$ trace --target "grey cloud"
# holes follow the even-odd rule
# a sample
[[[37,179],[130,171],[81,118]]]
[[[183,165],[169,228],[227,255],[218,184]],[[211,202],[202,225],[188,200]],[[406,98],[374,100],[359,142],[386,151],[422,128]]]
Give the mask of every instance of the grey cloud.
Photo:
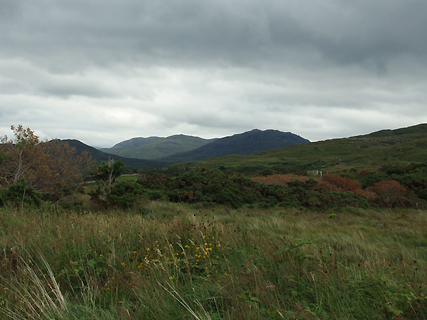
[[[0,92],[5,95],[21,94],[29,91],[25,84],[21,82],[13,80],[7,79],[0,79]]]
[[[423,1],[410,1],[406,2],[394,1],[383,2],[377,1],[346,2],[352,13],[348,16],[347,20],[335,25],[336,29],[332,34],[319,34],[315,39],[316,46],[326,59],[331,59],[337,62],[346,64],[357,63],[367,64],[368,67],[372,65],[381,68],[386,68],[386,64],[395,58],[404,55],[409,55],[414,59],[420,59],[421,63],[426,63],[427,45],[423,38],[423,31],[427,24],[427,19],[424,13],[427,9],[427,3]]]
[[[116,96],[114,93],[93,83],[80,80],[82,79],[64,79],[59,81],[55,81],[55,79],[48,81],[42,85],[38,88],[38,92],[43,95],[61,97],[65,98],[69,98],[73,96],[81,96],[95,98],[99,98],[112,97]]]
[[[51,66],[55,70],[64,70],[92,65],[118,63],[167,64],[173,65],[226,64],[256,66],[270,62],[274,64],[305,63],[295,51],[317,52],[322,58],[336,63],[351,64],[384,64],[395,56],[409,54],[425,61],[427,48],[422,33],[427,23],[424,13],[427,9],[427,2],[411,0],[404,3],[393,1],[361,1],[355,2],[325,1],[313,6],[312,1],[232,1],[143,1],[104,1],[101,7],[97,1],[52,2],[43,0],[36,3],[28,0],[21,3],[21,14],[15,13],[13,26],[1,37],[10,44],[4,51],[10,55],[18,54]]]
[[[0,92],[3,94],[29,94],[45,96],[56,96],[66,98],[73,96],[100,97],[110,97],[114,96],[117,89],[112,84],[106,84],[103,78],[87,77],[87,75],[75,73],[76,74],[54,74],[21,60],[7,60],[0,64]]]

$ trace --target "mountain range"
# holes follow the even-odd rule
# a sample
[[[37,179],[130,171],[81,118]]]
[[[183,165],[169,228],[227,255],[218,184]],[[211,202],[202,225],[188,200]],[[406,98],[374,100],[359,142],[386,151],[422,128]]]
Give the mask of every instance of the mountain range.
[[[283,132],[276,130],[267,130],[263,131],[256,129],[254,130],[239,134],[218,139],[196,149],[189,151],[175,154],[167,157],[161,158],[159,160],[170,163],[178,163],[203,160],[211,158],[215,158],[234,154],[241,155],[245,155],[271,149],[283,148],[291,145],[307,143],[310,141],[295,134],[288,132]]]
[[[87,150],[98,162],[110,159],[116,160],[121,158],[129,169],[137,169],[160,168],[168,166],[172,170],[184,161],[186,167],[193,167],[216,168],[221,167],[240,172],[258,172],[271,169],[276,170],[299,169],[303,171],[314,170],[342,173],[365,169],[376,170],[385,165],[406,165],[410,163],[424,163],[427,158],[427,123],[413,126],[391,130],[382,130],[363,135],[315,142],[311,142],[292,133],[287,133],[274,130],[255,130],[207,142],[202,146],[189,151],[180,152],[163,157],[150,160],[123,157],[112,153],[107,153],[84,144],[76,140],[65,140],[78,151]],[[151,137],[130,139],[115,146],[108,150],[120,149],[124,150],[163,141],[168,141],[168,138]],[[169,138],[186,140],[188,136],[178,135]],[[153,139],[148,141],[143,139]]]
[[[120,159],[124,162],[128,169],[160,168],[175,163],[194,161],[198,161],[210,158],[214,158],[234,154],[243,155],[270,149],[282,148],[291,145],[305,143],[310,141],[295,134],[288,132],[283,132],[276,130],[261,130],[255,129],[251,131],[222,138],[214,139],[206,139],[183,135],[175,135],[164,138],[159,137],[139,138],[130,139],[119,143],[110,148],[96,149],[77,140],[65,140],[79,152],[85,150],[91,154],[92,158],[100,162],[110,159],[116,160]]]

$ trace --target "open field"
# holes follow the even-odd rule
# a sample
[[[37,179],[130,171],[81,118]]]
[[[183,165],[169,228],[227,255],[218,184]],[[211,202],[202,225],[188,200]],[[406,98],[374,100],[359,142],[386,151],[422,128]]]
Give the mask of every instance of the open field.
[[[207,209],[189,205],[164,202],[142,202],[129,211],[81,212],[61,210],[46,203],[39,209],[18,210],[5,207],[0,208],[0,310],[4,319],[289,319],[427,319],[427,212],[412,210],[367,210],[351,208],[335,213],[323,213],[280,208],[268,209],[231,209],[218,206]]]

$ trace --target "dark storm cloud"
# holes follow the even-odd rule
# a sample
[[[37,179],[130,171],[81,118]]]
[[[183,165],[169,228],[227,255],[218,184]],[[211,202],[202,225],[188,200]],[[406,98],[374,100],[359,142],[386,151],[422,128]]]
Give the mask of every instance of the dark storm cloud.
[[[271,63],[280,65],[296,62],[304,63],[304,59],[319,55],[319,59],[342,64],[362,64],[387,67],[387,63],[396,56],[408,55],[415,59],[426,60],[426,43],[423,39],[423,32],[427,22],[427,1],[360,1],[354,2],[332,1],[225,1],[45,1],[2,1],[2,16],[6,17],[2,24],[4,41],[8,43],[7,48],[2,48],[3,53],[37,60],[60,70],[69,70],[94,64],[142,63],[179,65],[218,64],[238,64],[252,66]]]

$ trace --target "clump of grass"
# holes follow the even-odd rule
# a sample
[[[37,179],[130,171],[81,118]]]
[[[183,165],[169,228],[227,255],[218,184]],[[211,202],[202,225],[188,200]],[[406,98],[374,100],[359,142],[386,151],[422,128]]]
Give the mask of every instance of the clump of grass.
[[[43,255],[39,253],[41,267],[34,263],[30,257],[25,258],[20,255],[20,263],[21,267],[18,274],[10,279],[4,279],[5,284],[4,289],[8,294],[11,300],[6,302],[7,306],[2,308],[3,313],[11,319],[38,319],[43,318],[50,319],[66,317],[69,313],[66,300],[63,295],[52,271]],[[44,267],[45,272],[41,271]]]
[[[3,280],[2,287],[4,295],[0,295],[3,304],[0,308],[0,312],[10,319],[18,320],[23,319],[90,319],[95,320],[112,319],[116,319],[115,314],[109,311],[98,308],[95,304],[94,297],[98,288],[87,285],[83,285],[84,289],[76,295],[70,295],[70,292],[64,293],[61,289],[53,272],[48,262],[41,252],[37,250],[32,257],[24,248],[22,253],[19,257],[19,265],[13,275]],[[88,282],[81,279],[81,282]]]

